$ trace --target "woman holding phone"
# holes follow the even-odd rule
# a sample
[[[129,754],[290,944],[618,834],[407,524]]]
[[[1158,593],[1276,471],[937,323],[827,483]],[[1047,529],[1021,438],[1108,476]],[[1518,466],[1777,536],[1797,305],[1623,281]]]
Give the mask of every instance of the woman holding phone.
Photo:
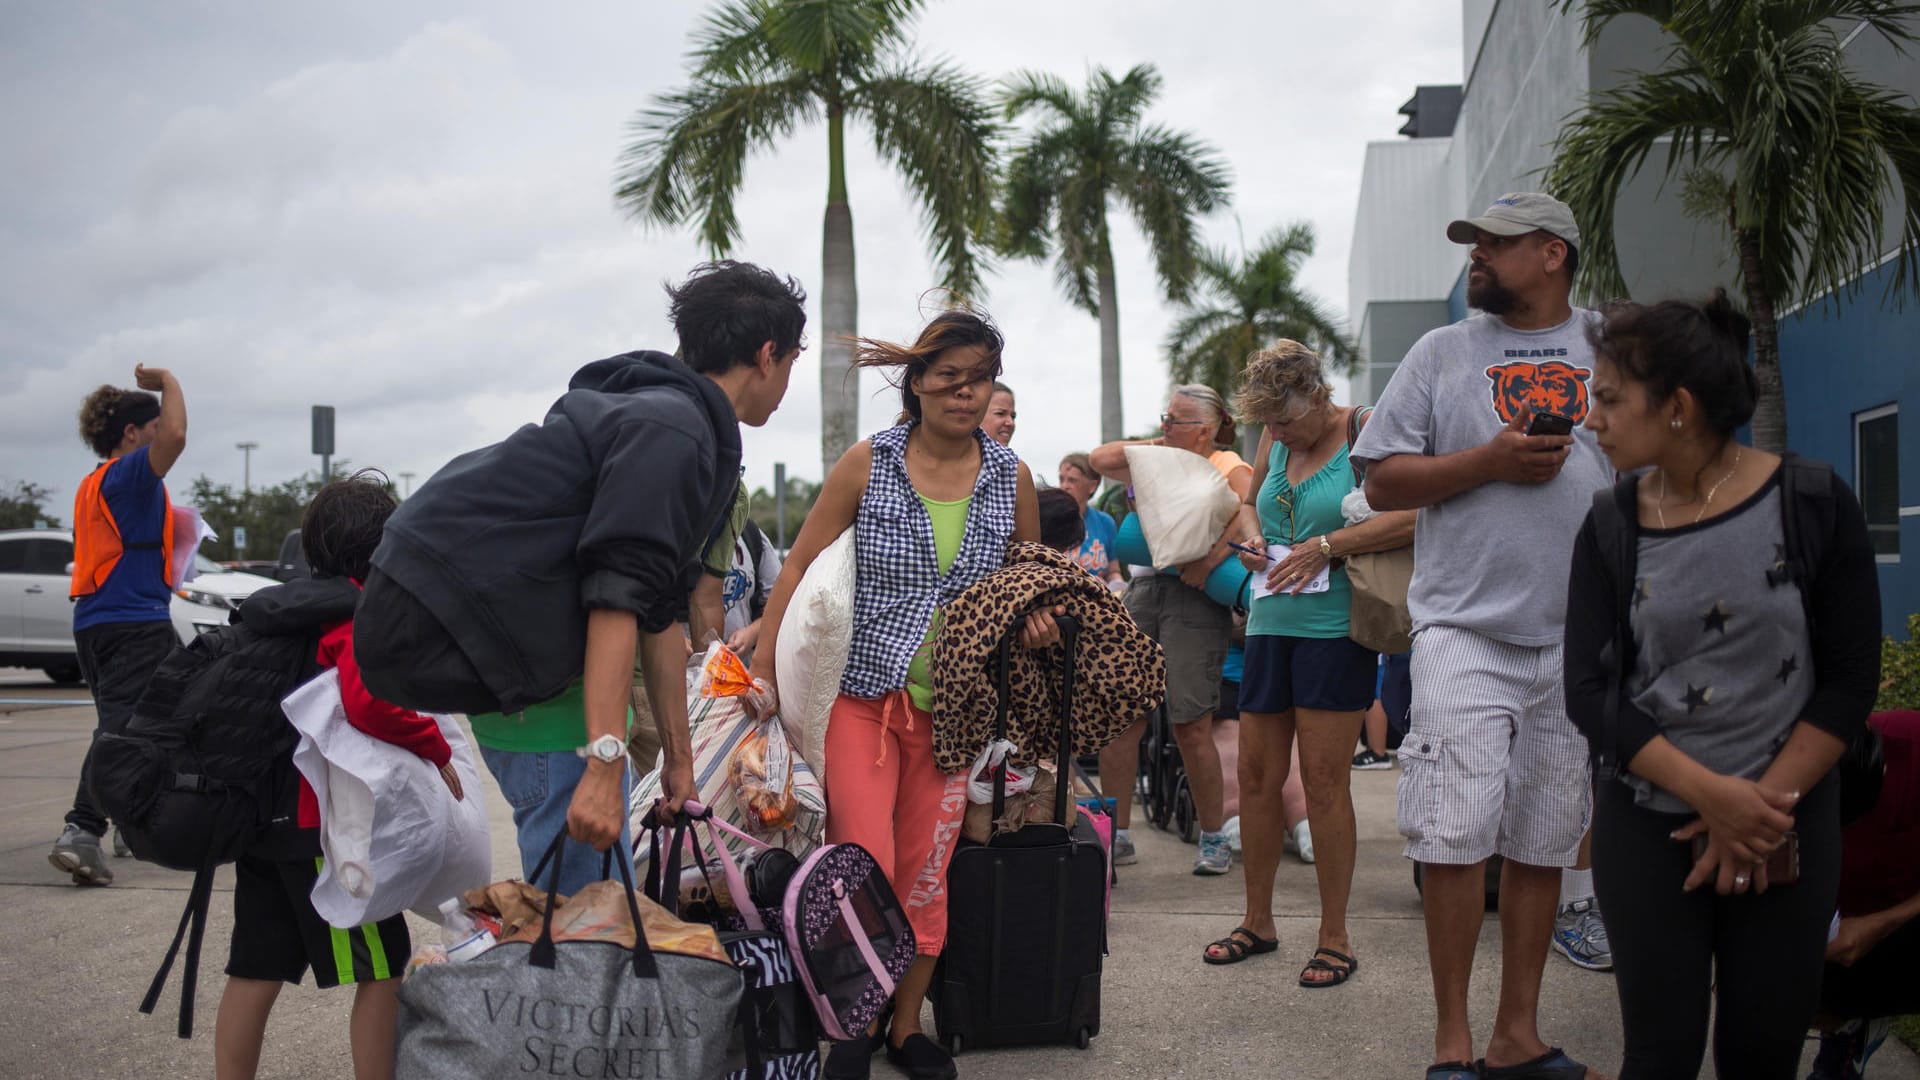
[[[1733,435],[1753,415],[1756,390],[1746,355],[1748,323],[1718,292],[1705,304],[1674,301],[1615,309],[1594,332],[1597,361],[1587,425],[1624,480],[1597,500],[1574,546],[1567,615],[1565,677],[1569,715],[1587,737],[1600,764],[1592,839],[1596,888],[1608,923],[1626,1037],[1622,1080],[1697,1075],[1706,1046],[1711,989],[1719,1001],[1712,1043],[1719,1076],[1795,1078],[1805,1032],[1814,1015],[1840,864],[1836,761],[1864,724],[1879,685],[1879,604],[1873,552],[1854,493],[1826,467],[1740,445]]]

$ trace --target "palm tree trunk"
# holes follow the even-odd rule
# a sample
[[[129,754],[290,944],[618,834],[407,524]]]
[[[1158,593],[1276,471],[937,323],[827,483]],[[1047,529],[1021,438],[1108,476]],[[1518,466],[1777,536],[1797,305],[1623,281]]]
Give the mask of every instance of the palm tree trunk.
[[[1106,226],[1102,222],[1097,259],[1098,317],[1100,327],[1101,363],[1101,443],[1113,442],[1125,438],[1120,377],[1120,349],[1118,321],[1117,284]]]
[[[844,111],[837,103],[828,108],[830,179],[823,228],[821,383],[821,480],[825,479],[838,459],[856,440],[858,417],[858,385],[853,373],[854,346],[852,340],[857,331],[857,294],[854,244],[844,167]]]
[[[1754,446],[1759,449],[1779,453],[1787,449],[1787,426],[1784,397],[1784,386],[1779,364],[1778,332],[1772,297],[1765,282],[1756,233],[1750,229],[1736,230],[1736,240],[1752,329],[1754,352],[1754,371],[1758,392],[1755,413],[1751,424]]]

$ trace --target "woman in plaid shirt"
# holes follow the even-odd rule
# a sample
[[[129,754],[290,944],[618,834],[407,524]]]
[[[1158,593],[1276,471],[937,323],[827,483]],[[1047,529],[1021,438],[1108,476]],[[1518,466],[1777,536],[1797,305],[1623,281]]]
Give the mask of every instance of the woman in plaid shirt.
[[[983,314],[959,307],[936,315],[911,346],[861,339],[858,366],[888,370],[906,409],[895,426],[855,445],[836,464],[796,541],[767,606],[753,673],[777,689],[774,641],[792,592],[816,556],[847,528],[854,527],[858,576],[849,659],[826,733],[829,842],[858,842],[886,868],[916,935],[918,958],[897,989],[890,1030],[836,1045],[825,1068],[828,1078],[865,1078],[872,1054],[885,1044],[889,1059],[918,1079],[956,1077],[953,1058],[920,1031],[920,1009],[947,931],[945,873],[966,804],[965,774],[944,775],[932,761],[931,681],[927,666],[943,605],[1002,565],[1008,541],[1040,539],[1035,486],[1025,465],[981,429],[1001,367],[1002,336]],[[1058,639],[1051,614],[1030,615],[1022,643],[1039,648]]]

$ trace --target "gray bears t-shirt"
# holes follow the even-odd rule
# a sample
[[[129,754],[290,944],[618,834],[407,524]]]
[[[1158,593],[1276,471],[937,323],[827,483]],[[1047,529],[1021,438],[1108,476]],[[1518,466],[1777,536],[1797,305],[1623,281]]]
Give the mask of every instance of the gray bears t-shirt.
[[[1416,532],[1415,571],[1408,600],[1414,628],[1447,624],[1520,646],[1537,647],[1561,642],[1572,545],[1596,490],[1611,484],[1614,473],[1589,431],[1577,426],[1573,451],[1556,479],[1542,486],[1491,482],[1420,511]],[[1428,333],[1415,344],[1393,376],[1353,450],[1352,457],[1376,461],[1398,454],[1443,455],[1478,447],[1492,440],[1516,415],[1551,410],[1583,424],[1588,412],[1593,355],[1586,331],[1601,315],[1577,308],[1566,322],[1547,330],[1521,331],[1483,314]]]

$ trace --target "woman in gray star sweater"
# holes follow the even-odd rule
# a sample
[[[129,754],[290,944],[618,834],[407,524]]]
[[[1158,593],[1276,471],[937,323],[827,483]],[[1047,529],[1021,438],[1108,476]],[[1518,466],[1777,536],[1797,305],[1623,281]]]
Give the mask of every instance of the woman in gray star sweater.
[[[1748,322],[1718,292],[1705,305],[1675,301],[1617,309],[1595,332],[1597,360],[1588,425],[1624,481],[1600,497],[1576,541],[1570,576],[1565,669],[1568,711],[1604,766],[1596,786],[1593,852],[1596,887],[1611,938],[1626,1041],[1621,1079],[1697,1075],[1706,1046],[1710,995],[1718,992],[1714,1055],[1721,1076],[1792,1078],[1814,1010],[1840,867],[1836,761],[1864,723],[1878,684],[1879,605],[1874,558],[1854,493],[1826,467],[1745,447],[1732,436],[1752,416],[1756,394],[1746,355]],[[1798,853],[1797,882],[1769,880],[1769,856]]]

